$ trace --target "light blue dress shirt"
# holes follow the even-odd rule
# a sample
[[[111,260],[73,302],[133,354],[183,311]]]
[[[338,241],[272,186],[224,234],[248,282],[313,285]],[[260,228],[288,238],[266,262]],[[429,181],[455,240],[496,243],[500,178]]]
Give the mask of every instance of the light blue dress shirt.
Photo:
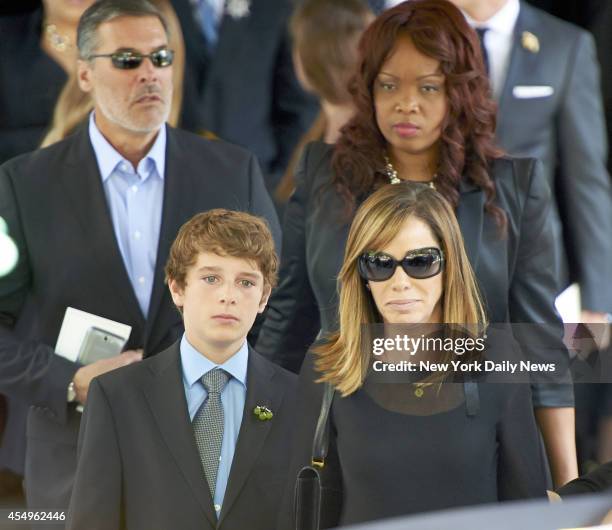
[[[93,112],[89,121],[89,134],[98,164],[118,246],[127,272],[143,315],[146,319],[148,313],[154,278],[163,204],[166,139],[166,127],[162,126],[149,152],[139,163],[136,169],[106,140],[97,127]]]
[[[248,346],[246,340],[239,351],[221,365],[217,365],[196,350],[188,341],[184,333],[180,345],[180,350],[184,387],[190,419],[193,420],[197,412],[207,397],[207,392],[201,381],[202,377],[211,370],[218,367],[226,371],[231,377],[221,393],[221,398],[224,414],[224,430],[221,453],[213,502],[217,517],[220,515],[242,420],[246,398],[246,383],[248,360]]]

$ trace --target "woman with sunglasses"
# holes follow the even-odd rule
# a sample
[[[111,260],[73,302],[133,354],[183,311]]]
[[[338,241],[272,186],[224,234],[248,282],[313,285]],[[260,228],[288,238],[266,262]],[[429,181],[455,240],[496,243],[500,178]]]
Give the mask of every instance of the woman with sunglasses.
[[[299,380],[298,397],[301,409],[294,439],[292,473],[309,464],[313,439],[325,383],[336,389],[331,406],[329,451],[322,470],[341,488],[341,516],[332,524],[345,525],[407,514],[502,500],[544,496],[545,483],[539,443],[528,384],[457,383],[452,370],[442,374],[384,372],[379,364],[411,359],[434,360],[443,352],[432,350],[411,355],[376,351],[372,346],[377,324],[388,339],[395,333],[415,334],[415,326],[430,336],[433,326],[446,334],[450,328],[438,324],[455,324],[475,330],[486,328],[486,316],[454,212],[444,197],[424,184],[402,183],[382,188],[367,199],[357,211],[349,232],[339,277],[339,330],[313,348],[306,358]],[[468,360],[467,355],[445,354],[469,365],[485,356],[475,350]],[[486,357],[490,359],[498,337],[488,329]],[[295,521],[284,520],[280,528],[295,528]]]
[[[568,356],[562,342],[563,328],[553,303],[558,290],[555,255],[559,251],[552,226],[550,190],[534,161],[502,157],[494,145],[495,111],[477,37],[457,8],[446,0],[410,0],[382,13],[366,30],[359,44],[360,61],[351,87],[356,113],[342,130],[335,146],[315,142],[306,148],[296,177],[297,187],[286,209],[279,287],[270,299],[267,316],[257,341],[257,351],[297,372],[306,351],[320,329],[323,334],[335,331],[338,322],[336,280],[342,261],[342,254],[355,208],[375,190],[387,184],[405,180],[426,182],[444,196],[455,210],[471,265],[475,272],[489,322],[550,323],[541,333],[551,347],[542,361],[568,362]],[[554,485],[559,486],[577,476],[572,386],[555,384],[533,386],[533,403],[549,457]],[[516,337],[528,356],[542,355],[524,335]]]

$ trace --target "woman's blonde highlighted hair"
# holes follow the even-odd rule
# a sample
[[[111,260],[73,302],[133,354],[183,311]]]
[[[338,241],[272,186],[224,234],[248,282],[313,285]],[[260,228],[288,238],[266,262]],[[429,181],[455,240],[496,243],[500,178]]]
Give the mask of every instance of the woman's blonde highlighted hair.
[[[379,250],[391,242],[408,218],[415,217],[424,222],[430,229],[445,257],[445,267],[443,272],[442,323],[479,329],[486,325],[486,316],[475,278],[464,247],[462,235],[453,210],[449,204],[438,192],[423,184],[405,182],[393,185],[386,185],[371,195],[357,211],[349,232],[343,263],[338,279],[339,289],[339,331],[335,333],[324,343],[313,349],[317,357],[315,363],[316,369],[322,373],[321,382],[330,382],[344,397],[361,388],[370,362],[370,345],[363,329],[363,324],[374,324],[382,321],[373,299],[358,271],[358,257],[366,251]]]

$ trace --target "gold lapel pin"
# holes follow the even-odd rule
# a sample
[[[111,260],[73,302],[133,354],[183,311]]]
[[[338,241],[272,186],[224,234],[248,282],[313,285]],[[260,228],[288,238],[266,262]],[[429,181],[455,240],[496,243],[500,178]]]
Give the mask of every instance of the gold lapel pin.
[[[527,50],[532,53],[538,53],[540,48],[539,41],[536,35],[528,31],[524,31],[521,36],[521,43],[523,47]]]

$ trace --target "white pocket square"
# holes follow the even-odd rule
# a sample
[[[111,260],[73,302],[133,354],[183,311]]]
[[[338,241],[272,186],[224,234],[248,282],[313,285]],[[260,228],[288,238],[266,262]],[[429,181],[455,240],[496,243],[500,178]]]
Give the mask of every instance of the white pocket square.
[[[514,97],[518,99],[522,99],[537,98],[547,97],[553,95],[554,91],[553,86],[514,86],[512,92]]]

